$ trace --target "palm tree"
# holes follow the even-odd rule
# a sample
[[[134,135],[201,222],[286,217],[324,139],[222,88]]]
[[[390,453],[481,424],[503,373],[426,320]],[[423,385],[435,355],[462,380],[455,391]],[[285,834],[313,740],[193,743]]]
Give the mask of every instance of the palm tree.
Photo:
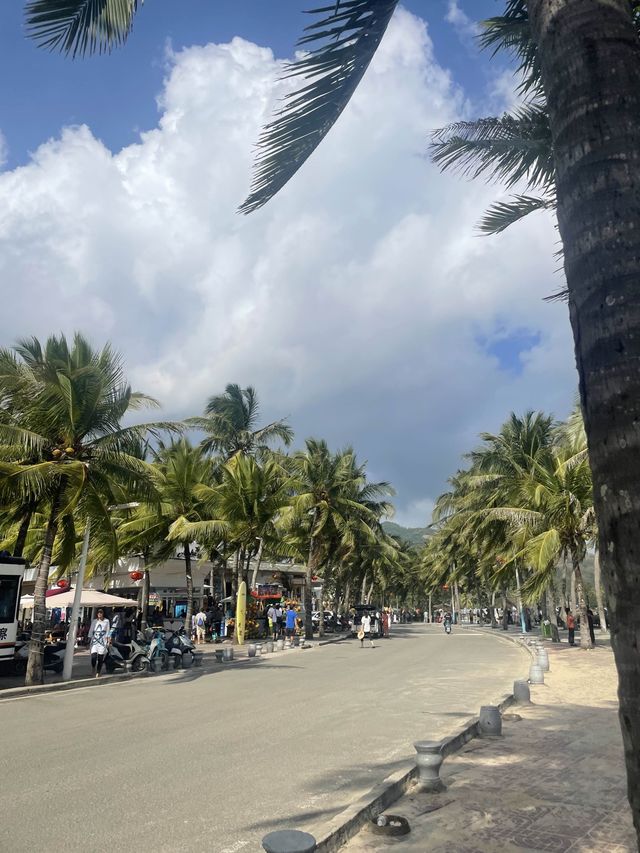
[[[252,457],[238,452],[220,468],[218,483],[211,485],[201,485],[195,492],[202,505],[199,520],[178,519],[171,528],[171,537],[195,540],[216,549],[221,541],[234,548],[236,555],[236,590],[244,578],[248,581],[248,573],[252,559],[256,561],[253,584],[259,570],[265,543],[276,542],[278,537],[276,525],[282,511],[289,501],[290,482],[280,466],[271,458],[260,464]]]
[[[298,451],[291,459],[295,493],[290,506],[283,514],[283,521],[303,532],[308,548],[304,601],[305,615],[305,635],[307,639],[313,638],[312,613],[312,580],[326,560],[328,547],[338,540],[346,552],[354,548],[357,534],[372,540],[381,515],[391,513],[391,507],[383,498],[392,492],[388,483],[367,483],[364,465],[358,464],[353,450],[349,448],[337,453],[331,453],[325,441],[307,438],[304,451]]]
[[[0,461],[0,473],[4,490],[10,490],[27,505],[36,502],[47,518],[34,593],[34,624],[27,671],[26,684],[40,683],[42,679],[42,648],[46,615],[45,596],[51,562],[60,525],[73,525],[73,514],[77,512],[81,519],[91,518],[95,532],[115,542],[107,507],[126,498],[149,496],[154,491],[148,465],[130,454],[133,443],[149,431],[155,434],[167,424],[153,424],[122,428],[121,421],[127,412],[156,402],[141,394],[134,393],[125,380],[121,357],[108,345],[96,352],[80,334],[76,334],[71,346],[64,336],[49,338],[43,347],[35,338],[17,343],[13,353],[5,351],[1,353],[3,395],[17,414],[13,423],[0,423],[0,442],[4,443],[3,460],[13,453],[12,461]]]
[[[258,427],[259,407],[256,391],[251,386],[242,390],[238,384],[228,384],[223,394],[212,396],[208,402],[203,417],[190,418],[187,423],[191,426],[205,432],[206,436],[201,445],[206,452],[218,452],[227,460],[237,453],[253,455],[264,455],[274,441],[279,441],[288,447],[293,438],[293,431],[282,418],[263,427]]]

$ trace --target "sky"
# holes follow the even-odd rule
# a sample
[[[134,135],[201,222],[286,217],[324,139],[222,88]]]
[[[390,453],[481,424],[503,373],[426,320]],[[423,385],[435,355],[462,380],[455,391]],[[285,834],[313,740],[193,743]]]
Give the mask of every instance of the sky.
[[[396,522],[413,526],[428,524],[433,503],[482,431],[496,430],[512,410],[542,409],[566,416],[577,384],[566,305],[542,301],[562,287],[553,218],[541,212],[496,238],[480,237],[475,227],[487,205],[505,195],[503,188],[439,173],[425,154],[430,131],[453,121],[501,113],[515,103],[515,80],[506,60],[479,53],[474,37],[479,19],[501,12],[498,0],[408,0],[397,12],[356,95],[318,151],[273,202],[246,218],[235,213],[249,188],[253,145],[284,89],[277,78],[304,25],[304,0],[146,0],[126,47],[105,56],[73,61],[39,50],[23,37],[21,0],[0,4],[0,273],[5,310],[0,314],[0,345],[24,336],[81,330],[98,345],[109,339],[124,355],[131,384],[163,402],[163,416],[177,418],[201,412],[207,399],[232,381],[257,388],[265,420],[288,416],[299,447],[307,436],[325,437],[334,449],[352,444],[375,480],[389,480],[396,489]]]

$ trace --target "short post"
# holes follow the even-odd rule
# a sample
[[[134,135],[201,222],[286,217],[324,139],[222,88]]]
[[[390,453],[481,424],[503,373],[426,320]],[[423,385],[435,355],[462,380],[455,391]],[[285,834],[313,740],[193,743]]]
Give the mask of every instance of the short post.
[[[502,735],[502,720],[499,708],[496,706],[481,706],[479,717],[479,737],[498,737]]]
[[[284,650],[284,643],[285,643],[284,639],[278,639],[276,643],[276,647],[278,651]]]
[[[545,648],[538,650],[537,659],[537,663],[545,673],[550,670],[549,658],[548,653]]]
[[[440,741],[429,741],[425,740],[414,743],[414,747],[417,753],[416,763],[419,771],[418,785],[420,790],[424,792],[438,793],[447,790],[439,775],[440,769],[444,759],[441,752],[442,744]]]
[[[522,705],[531,703],[529,684],[524,680],[516,680],[514,683],[513,693],[516,704]]]
[[[255,644],[249,644],[248,647],[248,657],[251,658],[255,657],[257,649]]]
[[[225,648],[223,651],[223,661],[225,662],[229,662],[233,660],[234,658],[234,652],[233,648]]]
[[[273,641],[267,641],[266,644],[266,653],[272,653],[274,650],[274,645]]]
[[[316,849],[316,841],[314,837],[308,833],[297,830],[279,830],[267,834],[262,840],[262,846],[266,853],[313,853]]]
[[[544,673],[541,667],[536,663],[532,663],[530,667],[529,674],[529,680],[530,684],[544,684]]]

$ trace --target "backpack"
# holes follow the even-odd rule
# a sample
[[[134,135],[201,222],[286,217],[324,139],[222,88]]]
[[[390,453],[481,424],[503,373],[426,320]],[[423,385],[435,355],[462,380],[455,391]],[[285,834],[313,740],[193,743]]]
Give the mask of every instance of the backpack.
[[[198,616],[197,621],[196,623],[198,627],[203,627],[205,623],[204,622],[203,618],[200,616]]]

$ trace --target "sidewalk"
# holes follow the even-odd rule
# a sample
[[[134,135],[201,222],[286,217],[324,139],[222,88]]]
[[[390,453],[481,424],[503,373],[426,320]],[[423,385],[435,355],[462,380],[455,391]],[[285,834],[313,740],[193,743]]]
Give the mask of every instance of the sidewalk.
[[[512,707],[523,719],[503,722],[503,739],[473,741],[444,763],[441,774],[449,790],[439,795],[407,794],[386,811],[406,817],[411,825],[411,833],[398,839],[380,838],[367,827],[342,849],[347,853],[367,853],[397,849],[399,853],[521,853],[528,851],[632,853],[638,849],[626,796],[626,780],[617,711],[617,676],[610,648],[599,647],[589,652],[548,642],[551,671],[545,674],[545,685],[531,687],[533,705]]]
[[[266,640],[249,640],[242,646],[234,645],[230,639],[219,643],[207,643],[196,646],[196,651],[203,654],[202,666],[206,669],[223,668],[234,664],[224,663],[216,661],[215,652],[227,648],[233,648],[234,656],[234,661],[248,660],[248,644],[253,643],[260,643],[264,647]],[[74,656],[72,678],[72,682],[95,680],[95,674],[91,669],[89,651],[85,649],[76,649]],[[24,676],[17,676],[3,673],[0,677],[0,696],[4,690],[23,688],[24,684]],[[329,634],[320,639],[316,636],[313,641],[308,641],[310,647],[321,646],[344,639],[348,635],[340,634]],[[64,682],[61,675],[45,671],[44,684],[49,686]],[[111,676],[103,669],[102,680],[116,681],[123,676],[122,671],[117,671]],[[288,646],[282,651],[273,650],[269,657],[291,651]],[[292,652],[300,649],[291,649]]]

